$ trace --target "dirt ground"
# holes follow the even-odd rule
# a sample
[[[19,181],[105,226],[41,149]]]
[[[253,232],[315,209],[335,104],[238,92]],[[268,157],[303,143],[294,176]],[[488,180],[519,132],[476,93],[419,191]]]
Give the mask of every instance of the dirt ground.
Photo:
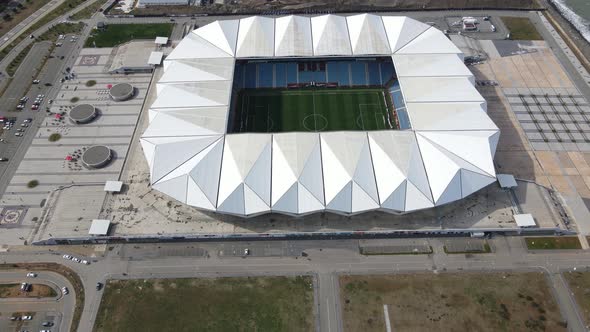
[[[20,289],[21,284],[2,284],[0,287],[0,298],[10,298],[33,297],[55,297],[57,294],[54,289],[46,285],[40,284],[32,284],[30,292],[22,292]]]
[[[136,15],[187,15],[206,12],[210,14],[252,14],[264,12],[283,11],[288,11],[292,13],[333,12],[388,11],[402,10],[443,9],[480,9],[484,8],[507,9],[534,9],[540,7],[535,0],[513,0],[509,1],[497,0],[371,0],[367,1],[351,0],[312,1],[306,0],[279,0],[275,1],[259,0],[241,0],[238,4],[230,5],[188,6],[153,6],[145,8],[136,8],[130,13]],[[110,13],[116,14],[115,10]]]
[[[586,326],[590,325],[590,272],[567,272],[563,274],[564,277],[568,284],[571,291],[574,295],[577,304],[583,316]]]
[[[544,274],[540,273],[468,273],[454,274],[448,273],[434,274],[408,274],[373,276],[341,276],[340,281],[344,331],[385,331],[386,327],[384,310],[387,310],[392,330],[403,331],[567,331],[566,327],[562,320],[558,307],[548,287]]]

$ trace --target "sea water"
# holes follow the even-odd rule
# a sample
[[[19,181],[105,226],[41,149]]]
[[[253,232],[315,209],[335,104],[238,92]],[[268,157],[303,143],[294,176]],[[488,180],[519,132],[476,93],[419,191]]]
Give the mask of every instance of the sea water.
[[[550,0],[564,17],[577,29],[588,42],[590,42],[590,0]]]

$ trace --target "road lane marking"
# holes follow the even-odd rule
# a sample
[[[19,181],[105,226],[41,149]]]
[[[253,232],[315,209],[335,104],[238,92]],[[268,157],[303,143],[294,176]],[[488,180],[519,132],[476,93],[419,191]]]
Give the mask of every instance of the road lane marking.
[[[385,320],[386,326],[386,331],[388,332],[392,332],[389,315],[388,310],[388,306],[389,305],[385,304],[383,306]]]

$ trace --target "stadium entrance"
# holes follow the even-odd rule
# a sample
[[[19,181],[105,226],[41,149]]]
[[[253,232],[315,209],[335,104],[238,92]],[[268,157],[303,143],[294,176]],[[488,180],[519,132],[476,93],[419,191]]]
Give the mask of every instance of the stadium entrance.
[[[403,129],[409,128],[403,100],[391,58],[387,57],[378,58],[286,60],[258,61],[253,60],[237,62],[234,74],[234,82],[228,126],[228,133],[255,132],[283,132],[302,131],[307,132],[357,130],[361,131],[374,130]]]

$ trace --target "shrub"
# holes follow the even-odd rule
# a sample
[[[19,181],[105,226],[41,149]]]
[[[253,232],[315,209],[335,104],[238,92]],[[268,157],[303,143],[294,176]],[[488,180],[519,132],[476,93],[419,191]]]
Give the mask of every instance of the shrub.
[[[28,188],[35,188],[39,184],[38,180],[32,180],[28,182],[27,185]]]
[[[75,103],[79,101],[79,98],[78,97],[74,97],[70,99],[71,104],[72,103]]]
[[[48,139],[50,142],[54,142],[58,141],[61,137],[62,136],[58,133],[54,133],[50,135]]]
[[[87,81],[85,85],[88,87],[90,87],[95,86],[97,82],[94,80],[91,80]]]

